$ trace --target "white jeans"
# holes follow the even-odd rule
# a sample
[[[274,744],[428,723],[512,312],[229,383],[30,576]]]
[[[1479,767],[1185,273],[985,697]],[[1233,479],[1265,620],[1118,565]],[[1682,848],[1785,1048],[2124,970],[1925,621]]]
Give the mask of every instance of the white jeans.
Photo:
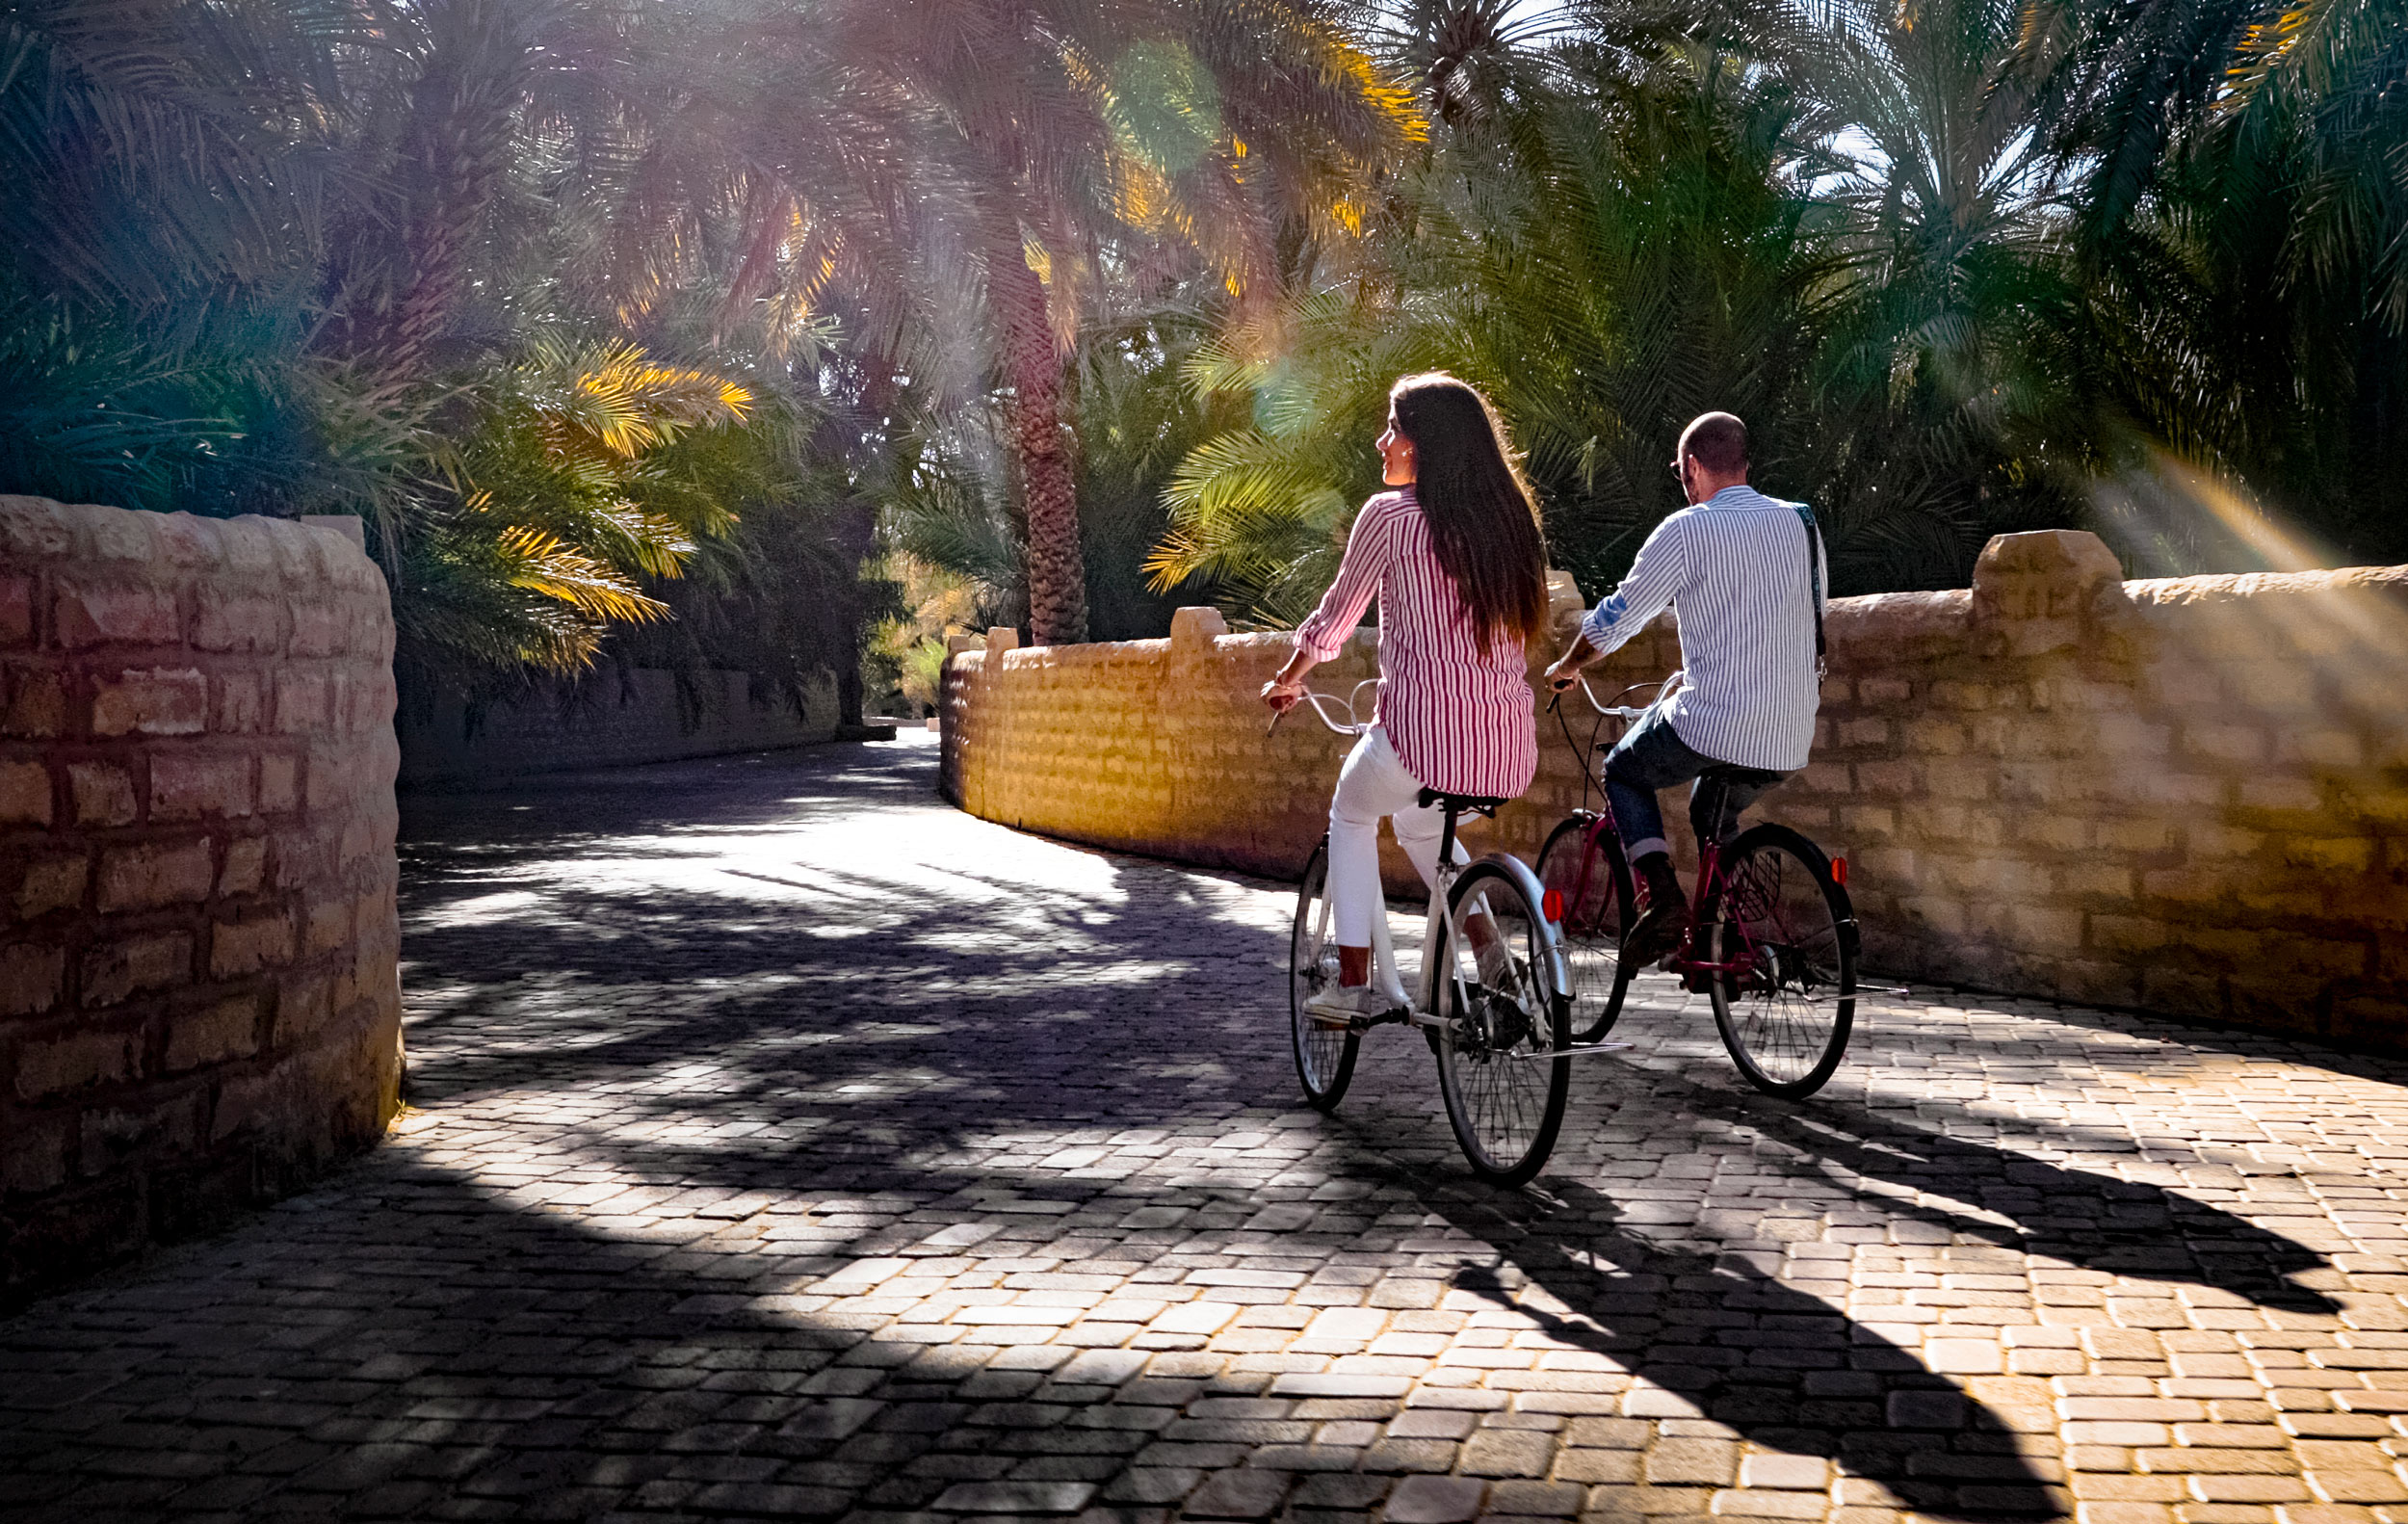
[[[1373,915],[1385,909],[1377,860],[1377,827],[1382,815],[1391,816],[1399,844],[1426,883],[1435,888],[1438,850],[1444,828],[1443,811],[1416,803],[1423,785],[1404,769],[1381,726],[1363,734],[1343,767],[1330,807],[1327,882],[1337,942],[1344,947],[1372,946]],[[1460,840],[1453,852],[1456,863],[1469,861]]]

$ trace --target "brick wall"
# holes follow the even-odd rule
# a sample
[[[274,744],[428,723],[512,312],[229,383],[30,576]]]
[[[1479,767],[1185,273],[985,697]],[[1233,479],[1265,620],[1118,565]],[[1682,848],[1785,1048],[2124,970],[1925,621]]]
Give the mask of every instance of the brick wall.
[[[2050,531],[1993,539],[1969,590],[1839,600],[1828,620],[1832,655],[1813,762],[1750,815],[1789,822],[1847,857],[1870,965],[1898,975],[2408,1048],[2408,567],[2129,582],[2094,536]],[[1213,610],[1181,610],[1169,641],[1020,650],[1004,631],[948,663],[945,787],[970,812],[1049,835],[1292,878],[1321,832],[1344,743],[1299,716],[1267,738],[1256,692],[1290,648],[1285,635],[1225,635]],[[1547,828],[1581,800],[1580,762],[1552,717],[1540,715],[1541,773],[1531,793],[1469,839],[1534,855]],[[1678,663],[1669,617],[1595,670],[1599,691],[1662,675]],[[1312,678],[1329,692],[1374,674],[1371,630]],[[1391,880],[1408,881],[1390,846]]]
[[[828,741],[837,727],[838,708],[832,676],[809,688],[799,708],[788,698],[754,695],[750,675],[739,670],[709,670],[681,693],[676,674],[661,669],[596,672],[574,686],[541,685],[521,700],[485,707],[472,728],[462,702],[448,698],[423,719],[404,715],[398,723],[401,786],[451,785],[563,770],[635,764],[799,746]]]
[[[337,1155],[378,1138],[394,1110],[401,1066],[390,617],[383,580],[370,561],[333,531],[254,517],[220,521],[0,496],[0,1299],[18,1296],[285,1190]]]

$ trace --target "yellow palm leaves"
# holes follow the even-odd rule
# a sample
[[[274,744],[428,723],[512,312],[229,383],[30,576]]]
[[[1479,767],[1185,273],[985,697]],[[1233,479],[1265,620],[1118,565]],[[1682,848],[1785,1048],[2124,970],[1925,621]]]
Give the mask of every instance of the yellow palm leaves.
[[[457,471],[464,506],[454,534],[484,545],[474,557],[512,588],[566,607],[567,624],[555,616],[537,619],[545,638],[524,645],[518,659],[555,669],[589,664],[609,622],[637,623],[667,617],[667,606],[641,590],[639,577],[676,578],[701,538],[723,533],[735,520],[723,502],[662,466],[662,454],[694,432],[742,426],[751,414],[755,397],[744,384],[709,370],[657,361],[625,341],[577,346],[544,338],[500,378],[477,429],[459,450]]]
[[[673,441],[681,432],[694,428],[743,423],[754,404],[751,392],[742,384],[708,371],[652,362],[641,348],[620,341],[574,349],[551,340],[540,340],[529,361],[517,367],[530,404],[542,423],[547,445],[567,459],[602,457],[630,466],[650,450]]]
[[[574,550],[553,535],[520,524],[503,529],[496,541],[510,565],[510,584],[567,603],[594,619],[641,622],[667,616],[667,606],[635,589],[607,564]]]

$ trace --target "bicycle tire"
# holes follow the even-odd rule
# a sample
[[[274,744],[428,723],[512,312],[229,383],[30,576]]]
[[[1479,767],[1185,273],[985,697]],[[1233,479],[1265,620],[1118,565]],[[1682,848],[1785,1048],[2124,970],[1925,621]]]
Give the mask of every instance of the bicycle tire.
[[[1359,1035],[1350,1030],[1324,1026],[1306,1015],[1305,1000],[1338,978],[1338,957],[1326,890],[1327,851],[1325,838],[1313,852],[1299,884],[1297,907],[1292,928],[1289,980],[1292,1048],[1298,1079],[1309,1105],[1324,1113],[1334,1111],[1349,1086],[1359,1052]]]
[[[1457,879],[1437,933],[1442,945],[1430,950],[1436,977],[1430,981],[1440,1086],[1449,1122],[1475,1174],[1490,1184],[1519,1187],[1543,1169],[1560,1130],[1568,1090],[1567,1062],[1538,1055],[1558,1054],[1568,1047],[1568,1015],[1547,945],[1551,937],[1540,908],[1522,886],[1529,870],[1483,857]],[[1465,926],[1466,915],[1484,905],[1511,959],[1499,985],[1487,984]]]
[[[1835,881],[1828,856],[1807,837],[1786,827],[1767,824],[1741,833],[1725,853],[1722,890],[1711,911],[1710,959],[1722,963],[1749,952],[1753,965],[1745,974],[1714,976],[1708,984],[1718,1032],[1741,1076],[1765,1093],[1796,1100],[1822,1088],[1842,1062],[1851,1032],[1859,933],[1845,889]]]
[[[1597,814],[1581,810],[1557,825],[1538,855],[1537,876],[1546,893],[1562,896],[1556,923],[1566,959],[1570,1024],[1574,1042],[1590,1043],[1602,1038],[1616,1023],[1636,971],[1623,966],[1618,953],[1635,918],[1633,880],[1619,841],[1610,829],[1590,835]]]

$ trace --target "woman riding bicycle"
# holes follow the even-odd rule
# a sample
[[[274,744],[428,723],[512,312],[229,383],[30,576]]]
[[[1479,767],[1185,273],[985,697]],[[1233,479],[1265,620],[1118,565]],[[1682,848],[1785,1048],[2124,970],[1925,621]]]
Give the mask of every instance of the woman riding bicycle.
[[[1547,610],[1544,548],[1535,505],[1491,407],[1478,391],[1452,376],[1435,372],[1403,378],[1391,390],[1387,428],[1377,441],[1389,491],[1369,499],[1352,527],[1339,574],[1314,613],[1297,628],[1295,654],[1261,692],[1266,703],[1283,713],[1300,700],[1309,669],[1338,655],[1374,597],[1378,597],[1380,686],[1375,719],[1344,764],[1330,808],[1328,887],[1340,958],[1339,983],[1314,996],[1307,1009],[1330,1019],[1381,1014],[1388,1002],[1369,987],[1373,915],[1385,912],[1375,849],[1379,817],[1391,816],[1399,844],[1426,882],[1434,887],[1443,814],[1418,802],[1421,790],[1503,800],[1524,792],[1535,773],[1537,749],[1525,646],[1544,632]]]

